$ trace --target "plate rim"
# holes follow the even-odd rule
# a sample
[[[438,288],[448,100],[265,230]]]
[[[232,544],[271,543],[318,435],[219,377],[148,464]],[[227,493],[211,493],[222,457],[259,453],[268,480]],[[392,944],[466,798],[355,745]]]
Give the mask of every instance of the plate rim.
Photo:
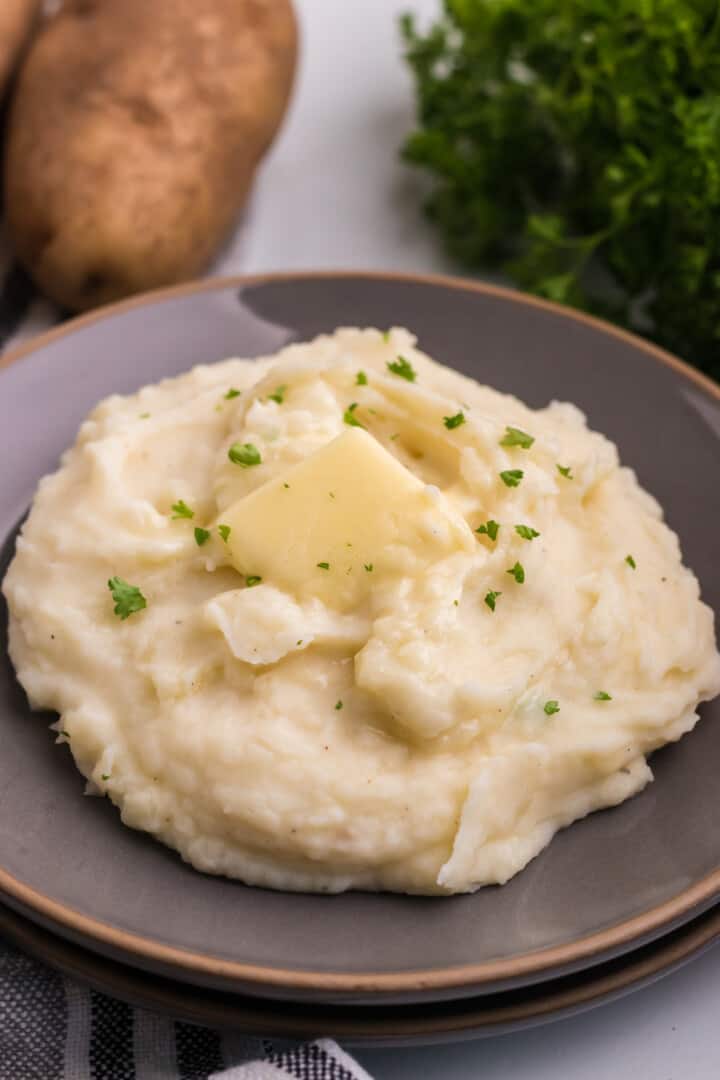
[[[292,991],[399,993],[411,991],[454,990],[522,979],[585,961],[655,936],[692,917],[693,913],[720,895],[720,867],[662,904],[575,941],[511,957],[452,967],[387,973],[352,973],[333,971],[306,971],[243,963],[168,945],[95,919],[32,888],[0,867],[0,891],[37,917],[81,936],[92,948],[101,945],[140,960],[225,981]],[[58,340],[105,319],[165,301],[205,293],[288,282],[351,279],[451,288],[539,309],[580,324],[632,346],[691,381],[720,402],[720,384],[667,351],[633,333],[594,316],[514,289],[458,276],[347,269],[256,273],[207,278],[146,292],[71,319],[0,356],[0,372]]]
[[[594,971],[579,973],[579,981],[558,980],[509,991],[501,1002],[492,994],[446,1002],[419,1003],[396,1007],[344,1005],[344,1012],[317,1013],[324,1005],[302,1003],[302,1012],[294,1012],[295,1002],[276,1001],[200,987],[159,976],[148,977],[123,963],[103,957],[79,945],[67,941],[0,904],[0,930],[16,946],[42,962],[104,994],[124,1000],[133,1007],[159,1012],[173,1019],[223,1030],[245,1030],[252,1035],[309,1039],[323,1035],[360,1045],[402,1046],[419,1041],[424,1044],[493,1036],[560,1020],[616,1000],[664,978],[706,952],[720,937],[720,907],[716,906],[667,937],[630,953]]]

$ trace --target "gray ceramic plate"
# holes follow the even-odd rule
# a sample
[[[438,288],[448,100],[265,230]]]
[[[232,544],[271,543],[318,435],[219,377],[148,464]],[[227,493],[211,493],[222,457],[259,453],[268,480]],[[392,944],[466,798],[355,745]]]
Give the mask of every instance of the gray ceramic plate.
[[[614,1000],[654,982],[702,954],[720,937],[720,908],[714,908],[654,942],[586,971],[505,992],[436,1003],[407,1005],[328,1005],[318,1002],[304,1004],[273,1001],[200,988],[136,970],[73,944],[0,905],[0,936],[72,978],[134,1006],[168,1015],[173,1019],[249,1035],[308,1039],[333,1036],[350,1045],[399,1046],[448,1042],[502,1034],[568,1017]]]
[[[198,874],[150,838],[122,827],[110,802],[82,798],[83,781],[46,729],[50,716],[32,716],[6,662],[0,672],[0,892],[8,904],[70,939],[128,964],[211,987],[294,999],[427,1001],[518,986],[597,963],[666,932],[708,907],[720,892],[720,725],[720,702],[705,707],[696,732],[654,756],[655,783],[637,799],[573,825],[507,886],[449,900],[382,895],[304,896],[269,892]],[[234,354],[254,355],[341,325],[409,325],[419,336],[421,346],[446,363],[540,407],[554,396],[575,401],[587,412],[590,424],[612,436],[645,485],[659,498],[711,605],[720,609],[720,390],[652,346],[594,321],[517,294],[459,281],[355,274],[319,274],[208,282],[138,299],[66,325],[14,356],[0,379],[0,535],[6,537],[5,560],[11,555],[14,531],[42,474],[53,468],[85,413],[101,397]]]

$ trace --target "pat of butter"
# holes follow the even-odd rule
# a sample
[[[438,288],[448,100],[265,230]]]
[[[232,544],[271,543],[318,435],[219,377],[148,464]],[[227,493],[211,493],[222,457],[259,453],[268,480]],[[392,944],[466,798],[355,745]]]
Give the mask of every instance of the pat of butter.
[[[351,428],[298,464],[238,501],[222,514],[222,521],[232,529],[227,543],[233,565],[243,574],[261,576],[264,582],[284,589],[299,597],[319,597],[328,605],[344,610],[358,603],[380,578],[418,574],[431,563],[459,551],[475,551],[476,545],[469,527],[437,489],[425,486],[363,429]]]

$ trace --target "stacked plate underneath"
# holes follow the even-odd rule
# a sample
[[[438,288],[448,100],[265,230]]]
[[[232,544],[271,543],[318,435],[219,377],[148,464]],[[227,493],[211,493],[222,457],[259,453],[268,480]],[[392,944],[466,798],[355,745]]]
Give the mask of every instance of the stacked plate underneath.
[[[353,1041],[439,1040],[501,1031],[567,1014],[642,985],[698,953],[720,934],[720,799],[719,702],[705,707],[694,733],[652,757],[655,784],[623,806],[594,815],[559,834],[547,850],[506,886],[448,899],[349,894],[334,897],[276,893],[197,873],[152,839],[123,827],[109,801],[84,798],[81,776],[46,728],[52,717],[31,714],[8,661],[0,662],[0,934],[65,971],[119,997],[200,1023],[277,1035],[333,1035]],[[648,487],[661,497],[710,605],[720,609],[717,538],[720,533],[720,465],[720,396],[709,383],[636,339],[550,306],[497,290],[449,282],[356,275],[321,275],[204,283],[120,306],[42,338],[0,377],[0,427],[11,466],[0,490],[0,535],[6,538],[0,578],[13,551],[17,526],[41,475],[51,469],[90,406],[103,396],[230,355],[255,355],[341,325],[411,325],[430,354],[539,404],[558,391],[595,415]],[[692,447],[692,468],[677,462],[682,447]],[[647,402],[630,416],[617,402]],[[476,360],[480,337],[487,363]]]

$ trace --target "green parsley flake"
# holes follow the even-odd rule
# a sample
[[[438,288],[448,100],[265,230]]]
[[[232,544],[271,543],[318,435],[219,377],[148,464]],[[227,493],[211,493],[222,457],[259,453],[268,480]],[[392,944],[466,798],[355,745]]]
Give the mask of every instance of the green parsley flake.
[[[366,563],[368,564],[363,564],[364,566],[364,570],[367,572],[372,572],[374,568],[374,564],[370,563]]]
[[[151,414],[149,412],[145,412],[138,415],[140,419],[145,419],[149,418]]]
[[[517,560],[513,567],[506,571],[508,574],[514,577],[516,583],[521,584],[525,582],[525,572],[523,566]]]
[[[224,399],[229,400],[233,399],[241,395],[241,391],[233,387],[231,387],[224,395]]]
[[[520,429],[506,425],[506,433],[500,441],[499,445],[506,447],[519,447],[525,449],[530,449],[536,439]]]
[[[343,419],[344,423],[350,426],[363,428],[363,426],[357,419],[354,414],[354,413],[358,406],[358,402],[354,402],[348,406],[343,415]]]
[[[71,738],[70,733],[64,730],[57,731],[59,736],[63,736],[68,739],[70,739]]]
[[[516,533],[521,537],[529,541],[540,536],[540,533],[531,527],[523,524],[519,524],[515,526]]]
[[[465,418],[464,413],[461,411],[452,416],[447,416],[443,417],[443,421],[446,428],[449,430],[455,429],[465,423]]]
[[[398,356],[396,361],[391,362],[387,362],[387,367],[390,372],[411,382],[416,381],[416,373],[411,364],[407,359],[402,356]]]
[[[204,545],[210,537],[210,531],[200,527],[195,527],[194,532],[195,540],[198,546]]]
[[[224,542],[227,543],[232,530],[231,531],[231,527],[225,524],[220,524],[216,527],[218,528],[218,532]]]
[[[106,582],[115,602],[114,612],[122,620],[147,607],[147,601],[138,587],[131,585],[119,577],[115,576]]]
[[[182,499],[172,505],[171,510],[173,511],[172,520],[181,518],[190,519],[194,518],[194,512]]]
[[[549,716],[558,713],[560,710],[559,702],[556,700],[548,700],[544,705],[544,710],[545,714]]]
[[[593,696],[594,701],[608,701],[612,700],[612,696],[605,691],[599,690]]]
[[[248,443],[244,444],[234,443],[230,448],[228,452],[228,457],[231,462],[245,468],[258,465],[262,462],[261,453],[254,444]]]
[[[391,335],[391,330],[387,329],[381,332],[382,339],[385,343],[389,343]]]
[[[284,401],[284,396],[287,389],[287,386],[283,384],[277,387],[273,393],[269,395],[269,399],[277,403],[278,404],[282,404]]]
[[[628,554],[625,559],[625,561],[632,569],[636,569],[636,563],[632,555]]]
[[[257,575],[247,575],[246,578],[246,587],[254,587],[262,582],[262,577]]]
[[[110,778],[110,774],[102,774],[101,776],[101,780],[104,781],[108,781]]]
[[[523,470],[518,469],[502,471],[499,475],[503,482],[508,487],[518,487],[524,475]]]
[[[303,639],[298,639],[298,640],[296,643],[296,647],[298,647],[302,646],[303,642]]]
[[[572,472],[572,467],[568,466],[567,467],[557,464],[556,467],[559,473],[564,477],[571,480],[574,479]]]
[[[491,519],[486,522],[487,523],[482,524],[475,530],[477,534],[487,535],[490,540],[494,542],[497,538],[498,533],[501,526],[498,522]]]
[[[341,710],[343,707],[343,703],[340,699],[336,702],[335,706],[335,710]]]
[[[289,489],[290,487],[290,485],[286,482],[283,483],[283,488],[285,489]]]
[[[328,562],[319,562],[316,564],[317,568],[320,568],[324,570],[329,570],[330,566]]]
[[[365,372],[361,370],[357,372],[356,379],[356,385],[367,385],[368,381],[367,376]]]
[[[494,612],[496,608],[496,601],[498,597],[502,595],[502,593],[498,591],[489,591],[486,595],[484,599],[485,604]]]

